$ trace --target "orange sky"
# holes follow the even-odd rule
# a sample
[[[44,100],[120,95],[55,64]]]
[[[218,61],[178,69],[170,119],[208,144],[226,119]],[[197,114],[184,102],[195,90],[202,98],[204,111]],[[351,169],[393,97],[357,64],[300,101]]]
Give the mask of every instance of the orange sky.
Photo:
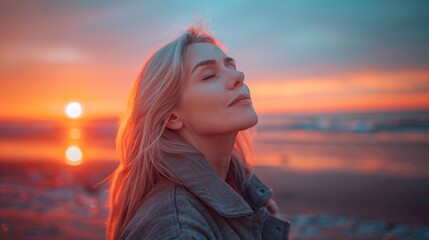
[[[336,77],[294,79],[282,81],[278,79],[250,83],[255,101],[255,108],[263,113],[300,112],[342,112],[387,110],[422,109],[429,107],[429,94],[426,92],[418,92],[419,89],[426,89],[429,85],[427,78],[429,75],[429,71],[414,71],[404,70],[402,71],[378,72],[365,71],[335,76]]]
[[[248,79],[248,84],[251,90],[254,106],[258,113],[277,113],[344,112],[374,110],[416,109],[428,108],[429,104],[429,93],[417,91],[429,87],[427,79],[429,71],[404,71],[376,72],[360,72],[327,77],[313,78],[288,78],[280,79],[281,76],[273,79]],[[88,67],[56,66],[49,68],[45,66],[29,65],[24,72],[11,73],[5,87],[1,88],[0,93],[2,97],[1,105],[3,110],[0,117],[5,118],[64,118],[64,108],[69,101],[79,101],[83,106],[83,117],[116,116],[124,110],[129,89],[137,73],[123,69],[107,69],[92,66]],[[122,84],[108,84],[116,81]]]
[[[305,112],[338,112],[376,110],[410,109],[427,108],[429,104],[429,95],[425,92],[418,92],[419,89],[429,88],[429,84],[426,77],[429,76],[429,71],[364,72],[329,77],[296,79],[278,79],[248,80],[248,84],[251,90],[254,106],[258,113]],[[21,118],[60,118],[64,116],[64,108],[69,101],[77,101],[81,103],[84,109],[83,116],[90,117],[118,115],[124,110],[128,92],[136,73],[118,69],[89,68],[57,67],[51,69],[35,65],[27,67],[27,71],[17,74],[13,73],[4,87],[0,91],[2,102],[2,118],[16,117]],[[115,80],[123,84],[105,84]],[[37,79],[34,84],[32,79]]]

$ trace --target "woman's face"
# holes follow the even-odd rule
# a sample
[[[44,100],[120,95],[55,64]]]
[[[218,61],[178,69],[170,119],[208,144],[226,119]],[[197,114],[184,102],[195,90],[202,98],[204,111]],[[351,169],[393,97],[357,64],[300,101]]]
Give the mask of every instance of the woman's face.
[[[250,93],[248,87],[243,82],[245,78],[243,72],[237,70],[234,60],[230,58],[218,47],[212,44],[204,43],[197,43],[189,45],[185,55],[185,67],[186,67],[184,88],[181,101],[177,109],[184,126],[195,134],[206,135],[232,133],[250,128],[257,123],[258,118],[250,99]]]

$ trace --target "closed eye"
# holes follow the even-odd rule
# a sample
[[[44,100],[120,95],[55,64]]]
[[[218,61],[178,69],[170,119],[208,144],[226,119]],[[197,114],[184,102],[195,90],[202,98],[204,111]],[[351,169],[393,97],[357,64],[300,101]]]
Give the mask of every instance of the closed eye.
[[[225,65],[233,68],[233,69],[237,69],[236,68],[235,60],[232,58],[228,57],[224,59],[224,63]]]
[[[233,69],[237,69],[235,64],[232,62],[227,65],[233,68]]]
[[[203,80],[207,80],[212,78],[216,76],[217,75],[212,74],[214,75],[209,75],[209,76],[202,79]]]

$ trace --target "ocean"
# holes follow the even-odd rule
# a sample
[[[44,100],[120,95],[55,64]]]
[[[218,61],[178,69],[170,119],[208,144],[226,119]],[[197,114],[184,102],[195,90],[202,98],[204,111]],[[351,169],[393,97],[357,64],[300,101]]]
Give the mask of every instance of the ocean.
[[[380,112],[366,112],[343,114],[293,114],[259,115],[259,121],[254,130],[254,156],[253,164],[257,166],[275,166],[294,170],[313,171],[324,171],[329,170],[362,172],[376,172],[382,174],[395,174],[413,176],[429,176],[429,109],[418,111]],[[67,161],[66,152],[71,145],[79,148],[82,156],[80,162],[99,160],[117,161],[118,157],[115,150],[115,138],[118,126],[118,119],[114,118],[83,120],[68,120],[63,122],[47,121],[0,121],[0,161]]]

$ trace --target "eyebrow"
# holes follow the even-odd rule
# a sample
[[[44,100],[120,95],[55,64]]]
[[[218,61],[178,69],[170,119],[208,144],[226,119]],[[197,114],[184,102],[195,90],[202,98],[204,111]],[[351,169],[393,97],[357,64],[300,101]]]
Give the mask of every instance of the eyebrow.
[[[199,67],[206,65],[216,64],[216,60],[212,59],[208,59],[210,60],[206,60],[202,61],[195,65],[191,72],[191,76],[193,72]],[[226,57],[225,59],[224,57],[224,62],[235,62],[235,60],[234,59],[230,57]]]

